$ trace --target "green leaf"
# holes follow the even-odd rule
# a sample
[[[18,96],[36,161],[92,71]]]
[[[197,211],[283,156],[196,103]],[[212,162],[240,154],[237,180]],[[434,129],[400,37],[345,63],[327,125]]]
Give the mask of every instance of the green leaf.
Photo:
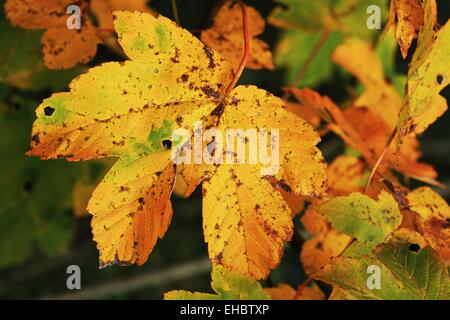
[[[346,250],[344,255],[355,257],[370,253],[376,246],[384,241],[400,225],[402,217],[395,199],[389,194],[383,191],[380,195],[378,202],[367,196],[360,193],[353,193],[346,197],[336,197],[326,202],[320,206],[319,212],[329,220],[334,228],[357,239]]]
[[[290,30],[282,33],[281,38],[274,51],[274,57],[275,63],[278,68],[286,68],[286,79],[287,83],[293,83],[299,71],[305,63],[314,47],[314,44],[318,42],[321,36],[319,33],[309,33],[299,30]],[[332,32],[307,69],[301,80],[302,86],[315,86],[328,80],[332,77],[335,67],[331,59],[331,55],[337,46],[342,42],[342,38],[340,32]]]
[[[316,279],[324,281],[334,286],[336,292],[332,294],[332,299],[364,299],[405,300],[450,300],[450,290],[449,267],[440,261],[428,246],[418,252],[410,251],[408,243],[390,243],[381,245],[374,250],[373,254],[360,259],[349,257],[337,257],[330,264],[326,266],[317,274]],[[380,273],[380,285],[379,289],[368,286],[369,278],[373,274],[369,266],[379,267]]]
[[[259,282],[248,277],[244,277],[237,273],[229,270],[219,265],[214,265],[212,272],[212,281],[211,285],[216,294],[211,294],[185,291],[183,290],[176,290],[165,293],[164,299],[169,300],[270,300],[269,296],[264,291]]]

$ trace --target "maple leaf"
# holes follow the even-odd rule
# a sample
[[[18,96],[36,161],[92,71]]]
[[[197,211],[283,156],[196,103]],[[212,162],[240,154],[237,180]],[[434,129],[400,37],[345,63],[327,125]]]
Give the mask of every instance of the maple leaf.
[[[341,256],[336,258],[315,275],[315,279],[321,280],[333,285],[334,289],[330,299],[360,299],[365,300],[369,299],[398,300],[426,300],[430,299],[443,300],[450,300],[450,287],[449,268],[438,259],[428,247],[421,249],[417,252],[410,250],[410,244],[391,242],[379,246],[370,254],[360,258]],[[368,277],[367,271],[369,266],[376,266],[380,268],[380,275],[381,279],[380,288],[376,290],[369,289],[367,285]]]
[[[169,149],[176,146],[176,141],[170,141],[171,133],[177,128],[193,130],[195,121],[204,120],[206,124],[216,123],[216,130],[280,128],[280,168],[272,181],[261,179],[261,165],[199,165],[195,168],[182,166],[189,185],[188,195],[203,180],[204,197],[203,206],[204,230],[211,260],[256,279],[266,277],[269,270],[277,265],[281,257],[283,243],[289,239],[292,233],[291,211],[276,188],[280,186],[295,193],[312,196],[325,191],[325,176],[323,159],[316,145],[320,138],[305,121],[286,110],[284,102],[265,91],[252,86],[238,86],[229,95],[226,91],[234,76],[231,65],[187,32],[162,16],[155,18],[148,14],[117,12],[115,26],[121,45],[131,60],[121,64],[112,62],[93,68],[70,84],[71,93],[58,93],[43,101],[36,111],[37,119],[33,128],[32,146],[28,154],[46,159],[65,157],[69,162],[109,156],[120,158],[95,191],[88,207],[89,212],[94,215],[92,222],[94,238],[100,251],[101,266],[115,262],[143,264],[158,238],[162,237],[167,228],[172,213],[169,200],[175,173]]]
[[[117,12],[115,24],[122,47],[132,60],[121,63],[112,62],[93,68],[70,84],[71,93],[58,93],[43,101],[36,111],[37,119],[33,127],[32,149],[27,154],[47,159],[65,157],[69,162],[111,156],[120,158],[95,191],[87,209],[94,216],[92,222],[93,233],[99,250],[101,266],[115,262],[142,264],[147,258],[157,238],[162,236],[167,228],[172,213],[169,200],[173,182],[174,171],[170,151],[163,145],[163,141],[169,139],[175,127],[188,128],[193,121],[209,114],[215,106],[214,98],[203,92],[222,92],[233,75],[230,65],[224,61],[185,31],[164,17],[154,18],[149,14]]]
[[[182,290],[176,290],[165,293],[163,298],[166,300],[270,300],[270,298],[264,291],[259,282],[248,277],[243,276],[238,273],[229,270],[219,265],[213,265],[211,276],[212,278],[211,287],[217,294],[212,294],[186,291]]]
[[[389,19],[386,28],[387,31],[391,26],[395,24],[395,35],[400,46],[401,52],[404,60],[407,57],[408,51],[413,41],[418,35],[420,29],[424,23],[424,11],[421,4],[421,1],[417,0],[391,0]]]
[[[32,0],[7,0],[5,4],[5,11],[8,18],[12,25],[28,29],[47,29],[42,38],[44,59],[46,66],[51,69],[67,69],[72,67],[79,63],[86,63],[92,59],[96,54],[98,39],[95,28],[86,13],[86,3],[82,0],[75,1],[69,0],[50,0],[46,1]],[[82,21],[82,28],[79,30],[75,29],[71,30],[67,28],[66,22],[68,17],[66,13],[67,7],[71,5],[77,5],[82,8],[83,12]]]
[[[389,235],[400,226],[402,217],[396,201],[390,194],[382,191],[376,201],[367,196],[360,193],[353,193],[346,197],[338,197],[331,199],[320,205],[318,211],[322,215],[329,221],[335,229],[357,239],[347,248],[343,255],[347,256],[360,257],[371,252],[376,246],[386,240]]]
[[[213,26],[209,29],[202,31],[200,38],[204,43],[217,52],[237,68],[241,60],[244,53],[244,42],[242,39],[243,30],[242,17],[242,11],[239,4],[227,4],[221,7],[214,20]],[[245,6],[248,18],[251,23],[248,28],[249,36],[251,37],[250,46],[249,59],[246,67],[252,69],[273,69],[272,54],[267,43],[256,37],[264,32],[265,22],[257,10],[250,6]]]
[[[448,22],[435,34],[434,29],[436,22],[436,4],[434,0],[428,0],[423,2],[424,8],[424,25],[419,34],[417,48],[413,56],[408,74],[407,85],[407,90],[403,102],[398,121],[398,132],[401,139],[410,134],[414,135],[421,133],[447,110],[447,103],[445,98],[440,95],[441,91],[450,84],[450,66],[448,57],[450,53],[450,23]]]
[[[419,230],[430,246],[444,262],[448,263],[450,260],[450,249],[449,245],[450,241],[450,231],[448,227],[450,219],[450,209],[446,201],[430,188],[426,187],[421,187],[409,193],[407,197],[409,209],[415,212],[418,217],[417,222],[419,226]]]
[[[245,130],[255,128],[258,132],[266,128],[280,128],[280,168],[274,176],[276,182],[261,178],[262,164],[240,164],[235,160],[236,165],[225,164],[205,167],[203,177],[203,225],[210,258],[215,263],[223,264],[229,268],[258,279],[267,277],[269,270],[277,266],[282,254],[282,244],[292,236],[292,223],[289,209],[279,192],[274,192],[272,183],[296,194],[311,196],[322,194],[326,190],[323,160],[319,150],[315,146],[319,138],[310,125],[285,109],[285,102],[263,90],[250,86],[239,86],[231,92],[227,105],[223,106],[223,113],[219,114],[217,129],[225,135],[226,130],[235,129]],[[234,146],[227,145],[223,151],[223,159],[234,152]],[[238,138],[245,140],[245,135]]]
[[[324,300],[324,294],[317,285],[310,287],[305,287],[298,299],[296,296],[296,290],[289,285],[282,283],[275,287],[269,288],[264,289],[266,293],[270,296],[272,300],[292,300],[296,299],[297,300]]]

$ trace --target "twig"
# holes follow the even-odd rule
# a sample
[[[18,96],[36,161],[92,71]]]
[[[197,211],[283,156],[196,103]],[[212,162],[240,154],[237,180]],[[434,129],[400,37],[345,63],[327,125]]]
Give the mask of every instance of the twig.
[[[179,14],[177,5],[176,0],[171,0],[172,9],[174,17],[175,20],[178,26],[181,26]]]
[[[298,300],[300,298],[303,291],[306,286],[314,280],[314,274],[310,274],[307,279],[300,285],[299,286],[294,296],[293,300]]]
[[[330,33],[329,31],[325,30],[321,35],[321,36],[317,42],[299,71],[296,76],[293,83],[292,84],[293,87],[297,87],[300,84],[303,77],[311,63],[313,62],[318,53],[329,37]]]
[[[325,30],[321,35],[319,39],[316,43],[312,50],[303,64],[301,68],[296,75],[294,81],[291,85],[291,87],[297,87],[301,82],[307,70],[310,65],[314,60],[320,50],[326,42],[328,40],[330,33],[329,31]],[[289,98],[291,93],[288,91],[284,94],[283,99],[285,101]]]
[[[367,194],[368,191],[372,180],[378,168],[383,160],[389,149],[389,148],[397,133],[397,126],[391,133],[385,146],[383,151],[376,162],[369,176],[365,189],[364,193]]]
[[[195,276],[209,272],[211,269],[210,261],[206,258],[194,261],[178,266],[167,269],[157,272],[150,272],[125,280],[105,284],[86,288],[82,288],[82,290],[72,293],[62,294],[51,297],[44,297],[44,299],[57,299],[61,300],[84,299],[92,299],[111,296],[118,293],[127,293],[139,290],[148,287],[166,284],[167,283],[192,278]]]
[[[229,94],[233,89],[238,81],[244,70],[247,63],[249,57],[250,47],[250,37],[248,27],[248,21],[247,12],[245,6],[241,1],[237,1],[241,9],[243,18],[243,23],[244,45],[244,53],[242,59],[238,68],[236,72],[235,76],[233,80],[227,88],[226,93],[227,94]]]

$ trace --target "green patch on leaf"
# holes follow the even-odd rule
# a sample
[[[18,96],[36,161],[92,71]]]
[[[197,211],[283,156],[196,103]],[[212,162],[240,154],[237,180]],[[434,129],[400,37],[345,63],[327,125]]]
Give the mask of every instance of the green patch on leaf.
[[[360,259],[344,256],[336,258],[316,275],[316,279],[326,282],[334,286],[336,292],[331,295],[331,299],[357,299],[364,300],[368,299],[385,300],[450,300],[450,290],[449,267],[438,259],[431,249],[427,247],[416,252],[409,249],[410,243],[391,243],[383,244],[376,248],[373,253]]]
[[[344,253],[344,255],[354,257],[360,257],[371,252],[377,245],[385,241],[393,231],[399,227],[402,217],[396,201],[389,193],[382,192],[379,197],[378,202],[367,196],[360,193],[353,193],[346,197],[337,197],[330,200],[321,205],[319,209],[320,213],[329,220],[335,229],[358,239],[350,245]]]
[[[169,50],[170,46],[170,35],[168,31],[164,26],[160,25],[155,28],[159,41],[159,46],[162,52],[166,52]]]

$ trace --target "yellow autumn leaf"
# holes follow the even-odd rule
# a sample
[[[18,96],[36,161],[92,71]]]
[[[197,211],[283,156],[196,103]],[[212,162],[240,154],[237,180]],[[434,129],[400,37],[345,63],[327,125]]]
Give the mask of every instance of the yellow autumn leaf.
[[[292,232],[291,211],[277,188],[307,196],[321,195],[326,189],[325,165],[317,144],[320,138],[304,120],[286,110],[285,102],[265,91],[252,86],[239,86],[232,91],[228,88],[234,76],[231,65],[187,32],[168,19],[142,13],[116,12],[115,26],[121,46],[131,60],[123,63],[110,62],[94,68],[71,83],[71,93],[58,93],[43,102],[36,111],[38,118],[34,124],[31,149],[28,154],[48,159],[65,157],[69,162],[110,156],[119,157],[118,161],[95,191],[87,209],[93,214],[92,227],[102,266],[114,263],[144,263],[158,239],[165,233],[172,214],[169,200],[174,181],[175,171],[171,152],[181,142],[173,140],[172,133],[180,127],[195,135],[195,123],[201,120],[203,127],[213,127],[220,132],[235,129],[246,133],[248,129],[264,132],[271,131],[264,137],[273,139],[272,128],[279,131],[279,141],[271,140],[271,150],[264,150],[275,159],[266,165],[232,161],[233,164],[214,164],[182,165],[178,174],[184,177],[188,186],[183,193],[190,194],[203,179],[203,219],[205,236],[212,262],[257,279],[265,277],[280,261],[284,242],[290,239]],[[221,153],[217,140],[202,142],[218,157]],[[232,154],[233,143],[222,150],[224,158]],[[245,147],[247,137],[237,134],[238,142]],[[280,142],[278,151],[274,142]]]
[[[274,173],[265,173],[261,170],[269,169],[261,164],[239,164],[233,145],[226,144],[222,151],[216,151],[215,156],[224,158],[233,155],[233,164],[205,166],[203,181],[203,225],[210,258],[215,263],[221,264],[230,269],[258,279],[267,277],[270,270],[277,266],[281,258],[283,245],[292,235],[291,211],[280,193],[275,190],[279,187],[293,193],[309,196],[322,195],[326,189],[324,163],[320,152],[315,145],[319,142],[319,137],[305,121],[288,111],[283,101],[265,91],[252,86],[239,86],[233,90],[221,109],[214,113],[218,122],[217,129],[221,131],[224,137],[227,130],[243,130],[236,139],[245,145],[251,145],[253,137],[247,130],[255,129],[260,132],[266,128],[279,128],[279,156],[280,162]],[[264,175],[273,176],[274,181],[265,180]],[[222,143],[216,140],[216,145]]]
[[[100,31],[98,35],[106,46],[121,56],[125,55],[118,42],[114,32],[113,17],[113,12],[121,10],[134,12],[135,11],[150,13],[155,16],[158,14],[147,6],[148,0],[135,0],[131,1],[125,0],[91,0],[90,7],[92,13],[95,17]]]
[[[210,47],[216,51],[229,61],[237,68],[241,60],[244,53],[244,42],[242,38],[243,31],[242,14],[241,7],[237,4],[226,4],[222,6],[214,20],[214,24],[211,28],[206,30],[201,33],[201,40]],[[264,32],[265,25],[265,21],[257,11],[252,6],[245,6],[249,22],[248,29],[250,37],[251,37],[249,59],[246,67],[253,69],[259,69],[264,68],[269,69],[273,69],[272,54],[267,43],[256,37]]]
[[[392,84],[390,84],[386,81],[382,63],[375,53],[370,43],[356,38],[350,38],[336,48],[332,55],[332,60],[353,74],[364,87],[364,92],[356,100],[353,104],[356,106],[363,106],[370,107],[370,109],[385,121],[389,127],[395,128],[402,99]]]
[[[56,93],[42,103],[36,111],[37,119],[34,124],[31,148],[28,154],[46,159],[63,157],[70,161],[84,160],[109,156],[120,158],[95,191],[87,209],[93,216],[92,225],[94,237],[100,252],[100,265],[114,263],[144,263],[158,237],[162,237],[169,223],[172,212],[169,201],[173,183],[174,173],[170,149],[172,131],[177,127],[190,128],[193,122],[209,114],[216,104],[215,99],[207,94],[211,91],[221,93],[233,77],[231,65],[224,61],[190,34],[162,16],[155,18],[148,14],[117,12],[115,23],[121,45],[131,60],[123,63],[110,62],[94,68],[72,82],[68,93]]]
[[[420,232],[430,245],[436,252],[441,259],[447,263],[450,263],[450,208],[447,203],[438,193],[427,187],[421,187],[410,192],[407,197],[410,209],[418,214],[418,223]]]
[[[403,102],[398,124],[398,131],[401,138],[410,134],[414,135],[419,134],[426,130],[428,126],[435,122],[447,109],[447,100],[439,93],[450,84],[450,63],[448,58],[450,55],[450,23],[447,21],[445,25],[436,33],[434,31],[436,20],[436,5],[433,0],[424,1],[424,8],[425,14],[424,25],[420,32],[416,51],[413,56],[407,79],[407,91]]]

